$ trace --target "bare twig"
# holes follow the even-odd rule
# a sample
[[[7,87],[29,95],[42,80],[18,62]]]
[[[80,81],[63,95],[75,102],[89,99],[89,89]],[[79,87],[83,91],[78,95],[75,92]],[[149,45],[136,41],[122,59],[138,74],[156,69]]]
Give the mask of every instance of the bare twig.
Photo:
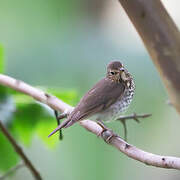
[[[120,121],[122,122],[124,130],[124,140],[127,141],[127,128],[126,121],[124,120]]]
[[[180,158],[168,156],[163,156],[157,155],[147,152],[144,151],[135,147],[135,146],[129,144],[119,137],[114,137],[110,139],[110,144],[131,158],[144,163],[147,165],[149,165],[164,168],[179,169],[180,171]],[[46,104],[52,108],[52,109],[57,110],[63,112],[68,112],[72,111],[72,107],[54,96],[47,94],[42,91],[35,88],[23,82],[7,76],[5,75],[0,74],[0,84],[4,85],[23,93],[28,95],[41,102]],[[82,120],[84,121],[80,121],[80,125],[89,131],[97,135],[101,134],[102,132],[102,127],[101,127],[95,122],[88,120]],[[114,135],[112,131],[108,130],[103,133],[102,136],[103,139],[106,140],[111,136]]]
[[[0,119],[0,128],[2,131],[2,132],[6,137],[13,147],[14,149],[17,153],[22,159],[24,162],[24,163],[28,169],[29,169],[36,180],[42,180],[42,179],[39,173],[28,158],[25,154],[22,149],[17,143],[15,140],[10,134],[4,126],[1,121]]]
[[[136,121],[137,123],[141,122],[139,120],[139,118],[146,118],[151,116],[153,114],[144,114],[138,115],[135,113],[131,114],[133,115],[128,115],[119,117],[117,120],[118,120],[123,124],[124,132],[124,140],[127,141],[127,131],[126,120],[132,119]]]
[[[150,0],[146,1],[140,0],[119,0],[119,1],[137,30],[145,45],[156,67],[160,74],[162,80],[167,89],[170,100],[173,105],[180,114],[180,72],[180,60],[179,62],[180,54],[180,33],[177,28],[173,21],[167,12],[160,0]]]
[[[57,122],[58,127],[60,124],[60,119],[61,119],[63,118],[59,118],[58,115],[58,111],[56,110],[54,110],[54,112]],[[62,129],[60,129],[59,134],[59,140],[62,140],[63,138]]]
[[[117,119],[118,120],[122,121],[130,119],[132,119],[139,123],[139,118],[146,118],[151,116],[153,114],[139,114],[133,113],[132,115],[122,116]]]
[[[24,167],[24,163],[20,163],[18,164],[14,167],[13,167],[6,172],[5,174],[0,177],[0,180],[4,180],[5,179],[12,174],[21,168]]]

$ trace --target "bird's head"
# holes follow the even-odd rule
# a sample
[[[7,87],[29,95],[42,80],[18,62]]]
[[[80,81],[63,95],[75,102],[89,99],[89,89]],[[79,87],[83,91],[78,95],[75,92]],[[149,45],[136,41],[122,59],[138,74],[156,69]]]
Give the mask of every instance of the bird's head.
[[[118,82],[125,82],[125,83],[130,81],[130,77],[131,78],[129,73],[128,72],[124,67],[122,63],[118,61],[113,61],[109,63],[107,67],[107,78],[108,78],[113,81]]]

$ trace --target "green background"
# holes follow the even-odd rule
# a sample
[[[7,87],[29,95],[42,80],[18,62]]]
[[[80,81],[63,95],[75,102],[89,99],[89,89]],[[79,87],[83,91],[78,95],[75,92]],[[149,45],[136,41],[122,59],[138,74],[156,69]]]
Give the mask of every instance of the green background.
[[[167,104],[168,97],[157,72],[141,40],[118,2],[119,1],[98,0],[100,1],[90,0],[55,0],[51,1],[47,0],[34,0],[30,1],[24,0],[0,0],[0,42],[1,46],[0,53],[0,62],[5,65],[0,64],[0,70],[6,74],[48,91],[56,95],[72,105],[76,104],[84,93],[96,82],[105,75],[107,63],[114,59],[120,59],[132,74],[136,83],[136,93],[132,104],[126,114],[135,113],[151,113],[154,115],[147,119],[142,119],[140,125],[133,121],[128,121],[128,142],[146,151],[158,154],[165,155],[180,156],[179,132],[180,122],[178,116],[174,108]],[[55,179],[74,180],[87,180],[98,179],[109,180],[150,179],[176,180],[180,180],[180,173],[176,170],[171,170],[163,169],[147,166],[129,158],[112,147],[107,145],[101,140],[94,135],[88,132],[77,124],[70,128],[64,130],[64,140],[60,143],[57,136],[47,139],[48,135],[56,125],[55,119],[46,111],[38,104],[25,96],[8,90],[1,87],[2,94],[1,104],[4,109],[0,109],[1,118],[14,136],[21,145],[30,159],[38,169],[45,180]],[[12,148],[0,132],[0,172],[2,174],[19,160]],[[180,25],[179,17],[177,12],[179,1],[174,0],[169,3],[164,1],[165,5],[177,24]],[[33,179],[29,171],[24,167],[8,179],[19,180],[29,180]],[[122,125],[118,122],[112,122],[107,125],[123,137],[123,130]],[[12,94],[5,99],[7,91]]]

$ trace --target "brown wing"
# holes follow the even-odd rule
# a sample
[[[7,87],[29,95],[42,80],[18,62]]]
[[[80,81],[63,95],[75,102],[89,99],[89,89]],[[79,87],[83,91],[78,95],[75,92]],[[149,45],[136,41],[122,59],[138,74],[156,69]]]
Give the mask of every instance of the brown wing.
[[[64,121],[53,131],[51,133],[48,137],[49,137],[55,133],[62,128],[66,128],[70,126],[76,122],[80,120],[84,119],[98,112],[100,112],[104,110],[114,103],[123,93],[125,89],[125,87],[123,83],[116,83],[106,78],[105,78],[101,80],[92,88],[92,89],[87,92],[65,121]]]
[[[72,112],[68,118],[69,120],[73,121],[77,122],[76,121],[84,119],[96,113],[104,110],[114,103],[119,97],[123,94],[125,87],[123,83],[116,83],[106,78],[100,80],[93,88],[88,91],[80,101],[79,103]]]

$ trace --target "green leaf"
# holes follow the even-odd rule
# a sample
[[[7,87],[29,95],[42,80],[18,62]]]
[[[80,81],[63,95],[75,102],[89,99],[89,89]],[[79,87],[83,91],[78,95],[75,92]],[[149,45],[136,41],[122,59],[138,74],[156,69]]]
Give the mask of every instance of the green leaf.
[[[14,134],[15,137],[26,145],[29,145],[34,134],[37,133],[38,135],[48,147],[54,147],[57,143],[58,139],[58,135],[56,135],[49,140],[47,137],[50,131],[54,129],[57,125],[57,123],[55,117],[43,106],[39,104],[32,98],[28,96],[18,93],[13,92],[13,97],[17,107],[16,108],[16,112],[14,113],[14,117],[11,125],[11,129]],[[62,90],[52,89],[47,91],[49,93],[56,96],[66,102],[71,104],[75,104],[78,100],[77,92],[73,90]]]
[[[15,113],[12,126],[11,128],[12,130],[25,145],[29,145],[31,141],[31,139],[34,133],[36,125],[37,125],[39,120],[42,116],[43,112],[43,108],[38,104],[27,104],[29,105],[22,104],[18,104],[16,113]]]
[[[4,54],[2,45],[0,45],[0,73],[3,73],[4,71]]]
[[[32,97],[25,95],[21,93],[17,93],[13,95],[13,97],[15,101],[16,104],[21,104],[22,106],[22,104],[26,105],[31,104],[36,104],[36,102]]]
[[[2,45],[0,45],[0,73],[3,73],[4,71],[4,54]],[[7,92],[7,88],[4,86],[0,85],[0,100],[6,97]]]
[[[3,99],[7,98],[7,88],[4,86],[0,85],[0,101]]]
[[[1,131],[0,134],[0,170],[1,170],[5,171],[13,166],[18,162],[19,158],[15,151],[14,150],[12,146],[6,138],[2,133]]]
[[[79,99],[77,91],[73,90],[57,89],[50,89],[52,88],[48,89],[48,93],[49,93],[57,97],[67,103],[71,105],[75,105],[78,101]]]
[[[41,121],[38,125],[36,131],[38,135],[49,148],[54,148],[57,144],[57,143],[59,140],[59,134],[57,133],[53,136],[50,138],[48,138],[49,133],[54,129],[57,125],[56,119],[52,117],[48,117],[50,118],[45,118],[41,119]]]

